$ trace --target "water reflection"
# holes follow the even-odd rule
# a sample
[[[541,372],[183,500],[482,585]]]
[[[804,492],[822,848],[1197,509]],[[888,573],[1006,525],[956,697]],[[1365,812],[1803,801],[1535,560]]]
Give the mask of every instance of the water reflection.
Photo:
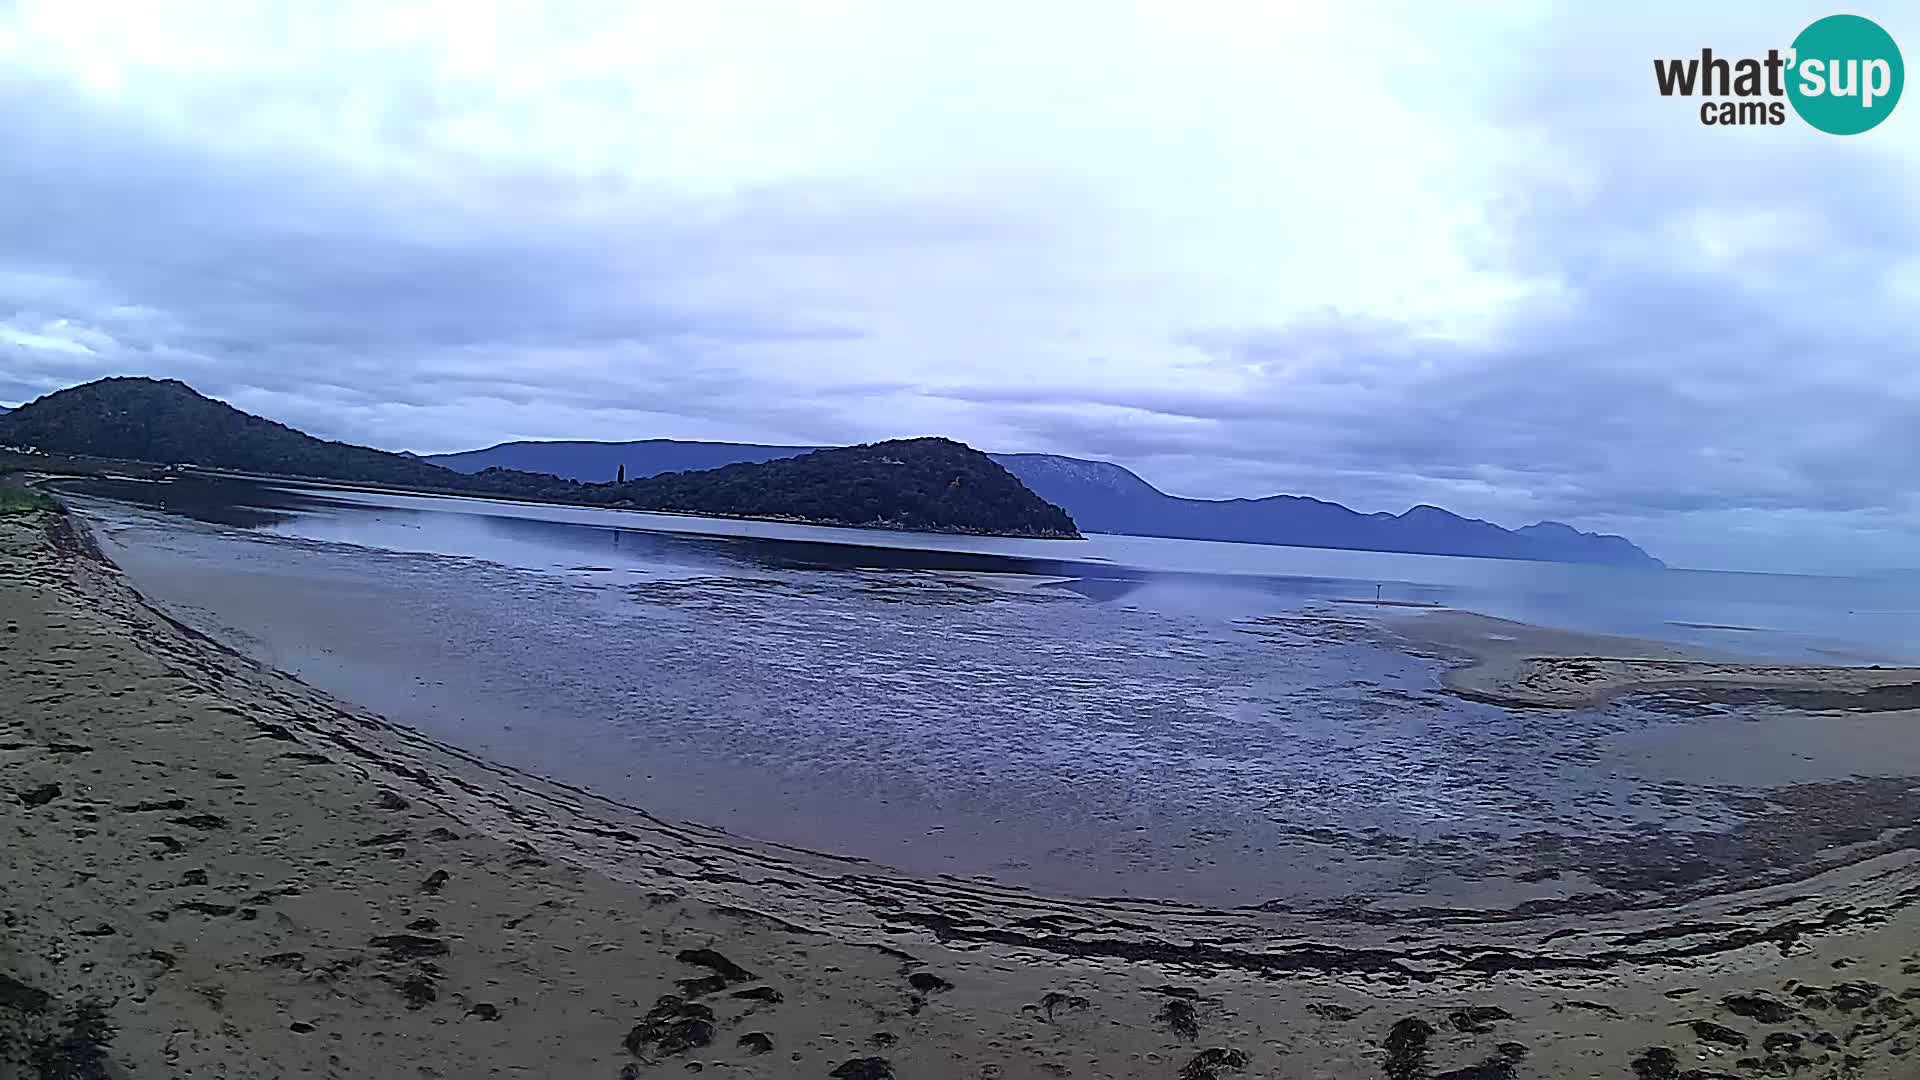
[[[1920,657],[1920,579],[1876,580],[1640,569],[1095,535],[1079,542],[891,532],[273,484],[193,475],[162,482],[65,481],[58,490],[141,503],[205,521],[309,540],[400,551],[479,558],[522,569],[565,570],[588,567],[676,577],[743,567],[769,571],[925,571],[1040,580],[1095,600],[1147,606],[1164,612],[1232,619],[1377,598],[1407,605],[1448,606],[1560,628],[1665,640],[1731,652],[1827,662],[1885,662]]]
[[[1309,902],[1457,885],[1465,903],[1488,881],[1513,879],[1508,902],[1564,888],[1536,872],[1541,850],[1648,843],[1651,828],[1723,831],[1765,800],[1704,784],[1677,786],[1658,759],[1642,774],[1608,764],[1609,746],[1651,726],[1715,725],[1716,767],[1771,760],[1797,778],[1818,765],[1766,743],[1762,727],[1741,717],[1651,713],[1625,706],[1541,716],[1462,700],[1440,691],[1438,661],[1410,654],[1329,600],[1374,598],[1375,583],[1316,571],[1331,567],[1434,568],[1428,580],[1381,584],[1387,599],[1517,595],[1591,570],[1381,559],[1223,545],[1140,545],[1125,537],[1066,544],[893,534],[248,484],[175,483],[85,487],[84,511],[142,592],[198,628],[338,695],[475,752],[647,807],[771,840],[852,854],[922,873],[985,874],[1062,892],[1170,896],[1224,903]]]
[[[248,529],[264,529],[294,520],[297,511],[315,509],[327,500],[320,498],[307,498],[288,491],[283,499],[249,498],[246,488],[204,482],[111,480],[90,478],[76,478],[52,482],[49,486],[60,493],[101,497],[142,504],[213,524]]]

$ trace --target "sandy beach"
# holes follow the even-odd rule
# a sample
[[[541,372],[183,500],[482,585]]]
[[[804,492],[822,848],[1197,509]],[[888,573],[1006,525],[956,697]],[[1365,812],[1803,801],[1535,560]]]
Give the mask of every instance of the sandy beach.
[[[1909,712],[1920,709],[1920,670],[1907,667],[1825,667],[1791,664],[1765,664],[1700,656],[1699,652],[1647,641],[1547,629],[1451,610],[1415,617],[1404,624],[1411,638],[1454,652],[1469,662],[1449,673],[1447,684],[1454,692],[1478,700],[1516,707],[1569,708],[1596,703],[1631,692],[1681,696],[1704,693],[1719,702],[1771,704],[1807,712]]]
[[[1419,911],[1351,918],[1120,901],[1062,900],[952,879],[905,879],[868,864],[745,842],[481,761],[258,667],[149,608],[69,518],[43,512],[0,518],[0,1012],[0,1080],[18,1076],[241,1077],[649,1076],[702,1072],[765,1077],[1382,1077],[1392,1079],[1801,1077],[1908,1079],[1920,1070],[1920,836],[1913,827],[1821,832],[1860,808],[1830,792],[1776,842],[1819,844],[1801,872],[1673,903],[1592,911]],[[1541,711],[1630,692],[1681,702],[1718,701],[1873,719],[1859,739],[1920,723],[1915,671],[1744,665],[1583,635],[1554,636],[1449,612],[1409,616],[1407,638],[1460,660],[1450,688],[1476,699]],[[1896,818],[1913,793],[1903,781],[1873,789]]]

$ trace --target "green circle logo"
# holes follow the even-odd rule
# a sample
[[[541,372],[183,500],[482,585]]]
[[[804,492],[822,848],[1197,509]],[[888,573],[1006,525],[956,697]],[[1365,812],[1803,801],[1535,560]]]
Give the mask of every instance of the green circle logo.
[[[1807,123],[1822,131],[1837,135],[1860,134],[1878,125],[1894,110],[1904,86],[1904,68],[1900,51],[1890,35],[1875,22],[1856,15],[1832,15],[1812,23],[1794,39],[1792,69],[1787,90],[1794,109]]]

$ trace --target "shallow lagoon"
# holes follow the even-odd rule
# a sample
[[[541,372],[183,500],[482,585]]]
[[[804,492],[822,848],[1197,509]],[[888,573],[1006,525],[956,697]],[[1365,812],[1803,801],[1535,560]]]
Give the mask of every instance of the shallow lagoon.
[[[1679,753],[1642,753],[1649,740],[1757,740],[1759,726],[1732,712],[1687,715],[1628,702],[1577,711],[1515,710],[1460,700],[1439,687],[1446,661],[1407,646],[1373,597],[1523,616],[1559,597],[1607,596],[1605,605],[1565,604],[1560,622],[1578,629],[1647,631],[1672,622],[1717,623],[1808,606],[1800,578],[1732,611],[1711,606],[1726,582],[1672,589],[1701,575],[1111,537],[1072,542],[922,536],[186,479],[169,484],[71,484],[76,504],[141,591],[191,625],[336,694],[468,749],[671,816],[717,825],[748,837],[852,855],[916,873],[984,876],[1054,892],[1159,897],[1214,904],[1496,906],[1581,895],[1624,852],[1723,836],[1772,812],[1765,786],[1854,775],[1793,748],[1717,771]],[[1834,633],[1846,617],[1814,605],[1818,616],[1766,634],[1671,626],[1664,637],[1726,647],[1728,636],[1790,656],[1867,649]]]

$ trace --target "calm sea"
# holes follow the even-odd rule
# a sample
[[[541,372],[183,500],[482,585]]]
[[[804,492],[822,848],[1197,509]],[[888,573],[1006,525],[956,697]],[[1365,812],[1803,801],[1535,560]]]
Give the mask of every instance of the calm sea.
[[[1103,536],[1072,542],[899,534],[185,478],[165,485],[77,482],[64,488],[138,587],[186,621],[333,693],[470,749],[670,815],[924,873],[983,875],[1065,893],[1147,895],[1217,903],[1324,903],[1355,898],[1481,905],[1587,889],[1576,870],[1534,871],[1543,833],[1644,845],[1649,832],[1726,831],[1755,809],[1752,793],[1765,783],[1850,777],[1862,767],[1769,748],[1739,716],[1650,714],[1629,704],[1545,715],[1464,702],[1441,690],[1442,661],[1401,648],[1358,599],[1442,605],[1569,629],[1627,634],[1785,658],[1878,662],[1920,654],[1920,585],[1911,582],[1645,570]],[[1685,764],[1647,740],[1700,732],[1740,765]]]

